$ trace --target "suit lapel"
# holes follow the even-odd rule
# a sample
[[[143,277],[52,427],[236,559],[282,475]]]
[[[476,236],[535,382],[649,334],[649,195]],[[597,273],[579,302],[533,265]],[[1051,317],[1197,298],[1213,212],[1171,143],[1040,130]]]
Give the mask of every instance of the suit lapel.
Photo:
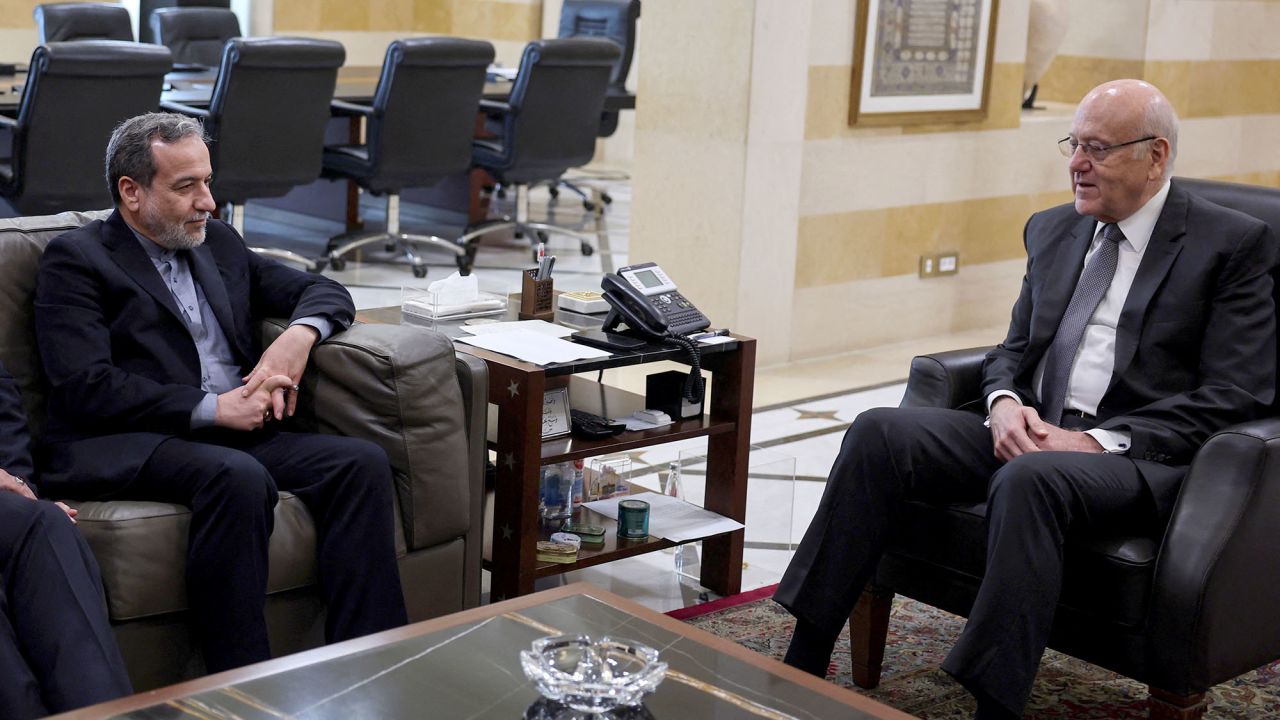
[[[232,318],[231,306],[225,285],[219,272],[212,252],[207,245],[202,245],[190,251],[192,271],[216,317],[225,337],[234,345],[237,336]]]
[[[1043,352],[1052,341],[1074,291],[1083,268],[1084,258],[1092,242],[1097,222],[1091,217],[1086,216],[1081,218],[1068,235],[1055,244],[1054,256],[1047,258],[1047,267],[1051,269],[1046,279],[1040,301],[1037,305],[1030,338],[1028,359],[1037,364]]]
[[[111,257],[126,274],[172,314],[185,329],[185,321],[170,291],[165,285],[155,266],[133,232],[116,210],[107,220],[105,224],[107,230],[105,243],[112,252]]]
[[[1182,247],[1182,239],[1185,234],[1188,197],[1175,183],[1170,189],[1165,205],[1156,224],[1124,304],[1117,327],[1115,364],[1110,386],[1127,369],[1134,356],[1141,335],[1143,320],[1155,293],[1163,283]]]

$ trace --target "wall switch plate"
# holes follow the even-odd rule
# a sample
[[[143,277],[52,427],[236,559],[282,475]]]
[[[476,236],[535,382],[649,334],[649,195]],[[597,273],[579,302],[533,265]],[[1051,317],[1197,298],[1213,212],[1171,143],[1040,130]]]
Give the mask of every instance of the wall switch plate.
[[[958,272],[958,252],[945,252],[936,255],[936,262],[937,274],[942,275],[954,274]]]

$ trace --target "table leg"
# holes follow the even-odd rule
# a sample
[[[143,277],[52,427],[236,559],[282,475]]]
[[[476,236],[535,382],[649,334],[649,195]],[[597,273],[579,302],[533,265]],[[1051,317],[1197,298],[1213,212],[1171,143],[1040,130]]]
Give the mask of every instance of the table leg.
[[[541,462],[541,415],[546,381],[543,372],[522,370],[490,362],[489,400],[498,406],[497,458],[491,567],[491,602],[531,593],[534,585],[538,534],[538,481]]]
[[[709,411],[714,417],[735,419],[734,432],[712,436],[708,442],[707,484],[704,508],[741,522],[745,522],[755,357],[755,340],[740,340],[738,352],[704,356],[703,364],[714,373]],[[703,540],[702,585],[724,596],[741,592],[742,562],[744,531],[738,531]]]

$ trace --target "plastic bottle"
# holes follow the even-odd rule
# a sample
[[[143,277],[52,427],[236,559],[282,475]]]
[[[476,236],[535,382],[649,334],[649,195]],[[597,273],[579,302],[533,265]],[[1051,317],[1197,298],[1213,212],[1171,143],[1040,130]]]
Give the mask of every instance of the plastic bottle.
[[[584,501],[584,461],[580,459],[573,462],[572,506],[575,508],[579,507]]]
[[[696,573],[700,564],[697,547],[692,543],[686,543],[676,547],[674,554],[674,569],[677,574],[689,574]],[[664,494],[681,499],[685,499],[685,492],[680,470],[680,462],[669,462],[666,484]]]

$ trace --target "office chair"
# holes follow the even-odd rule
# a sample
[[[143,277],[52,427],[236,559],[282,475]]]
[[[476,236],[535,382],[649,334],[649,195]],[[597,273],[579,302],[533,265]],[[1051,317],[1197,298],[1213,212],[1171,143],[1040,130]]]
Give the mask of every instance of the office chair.
[[[614,41],[621,49],[622,53],[614,68],[610,81],[610,92],[626,93],[625,86],[635,50],[637,21],[641,11],[641,0],[565,0],[561,10],[558,37],[598,37]],[[562,185],[582,197],[585,210],[592,211],[597,208],[586,191],[573,182],[563,178],[551,184],[550,193],[553,199],[559,196],[558,187]],[[601,115],[598,137],[610,137],[617,131],[620,113],[616,110],[604,110]],[[611,204],[613,198],[602,190],[599,197],[604,204]]]
[[[518,236],[528,234],[532,244],[544,239],[549,232],[578,238],[584,255],[592,254],[591,236],[554,225],[528,221],[528,185],[558,179],[567,169],[587,164],[594,154],[595,140],[613,66],[622,52],[614,43],[599,38],[541,39],[530,43],[525,48],[513,88],[506,103],[483,101],[480,107],[502,119],[499,137],[475,141],[473,145],[472,164],[489,172],[502,185],[515,187],[516,216],[483,222],[460,237],[458,241],[466,246],[467,254],[458,261],[465,274],[473,266],[477,239],[482,235],[513,228]]]
[[[22,216],[111,207],[112,197],[103,177],[102,165],[106,146],[114,127],[124,119],[157,109],[165,74],[171,66],[171,52],[162,46],[106,40],[56,42],[38,46],[33,53],[16,118],[0,117],[0,126],[12,130],[12,151],[9,164],[0,164],[0,193]]]
[[[151,33],[155,43],[167,46],[172,51],[175,66],[211,68],[218,66],[226,40],[241,36],[239,22],[231,10],[223,8],[195,7],[172,7],[155,9],[150,18]]]
[[[366,245],[383,242],[388,250],[400,249],[410,261],[415,277],[426,277],[427,265],[414,251],[414,243],[428,243],[445,248],[459,256],[465,256],[464,245],[442,238],[400,232],[399,201],[402,188],[432,185],[445,177],[469,172],[476,117],[485,81],[486,68],[494,59],[494,47],[487,42],[437,37],[393,41],[388,48],[371,107],[334,100],[333,113],[365,117],[366,144],[327,147],[322,158],[325,177],[352,179],[374,194],[386,196],[386,231],[335,237],[330,243],[329,262],[335,271],[344,269],[347,254]]]
[[[110,3],[84,2],[38,4],[32,13],[37,27],[39,43],[43,45],[53,42],[62,42],[92,40],[114,40],[130,42],[135,41],[129,12],[121,5]]]
[[[320,176],[323,142],[338,71],[346,56],[342,45],[336,41],[285,37],[235,38],[226,40],[209,106],[206,110],[172,102],[161,103],[163,108],[204,119],[214,174],[211,191],[217,203],[229,207],[230,220],[237,231],[244,235],[244,203],[251,198],[268,198],[286,195],[292,188],[312,182]],[[252,247],[258,253],[300,264],[312,270],[319,269],[316,261],[285,249]]]
[[[138,0],[137,14],[139,19],[139,41],[161,44],[153,35],[150,17],[154,11],[161,8],[180,7],[212,7],[224,9],[230,9],[232,0]],[[216,66],[217,60],[211,65]]]

